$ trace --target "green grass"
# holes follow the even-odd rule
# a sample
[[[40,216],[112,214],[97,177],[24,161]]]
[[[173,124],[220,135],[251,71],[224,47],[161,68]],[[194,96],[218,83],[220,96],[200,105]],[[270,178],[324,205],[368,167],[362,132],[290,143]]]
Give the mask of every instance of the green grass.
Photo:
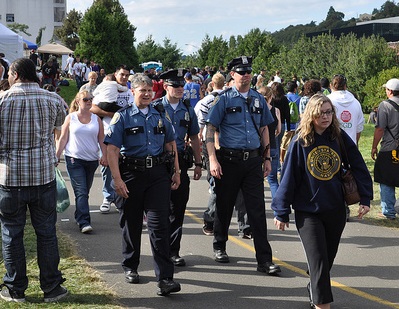
[[[59,93],[64,99],[69,106],[78,91],[75,80],[69,80],[68,78],[68,80],[70,84],[69,86],[58,86],[61,88],[61,92]]]

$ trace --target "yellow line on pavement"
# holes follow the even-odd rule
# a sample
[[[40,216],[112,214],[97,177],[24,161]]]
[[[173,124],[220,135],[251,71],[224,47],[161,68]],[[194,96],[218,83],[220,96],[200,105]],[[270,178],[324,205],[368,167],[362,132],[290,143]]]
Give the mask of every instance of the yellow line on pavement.
[[[399,304],[388,301],[378,297],[359,290],[355,288],[350,287],[335,281],[331,280],[331,285],[344,291],[355,295],[374,302],[393,308],[399,309]],[[274,257],[273,258],[273,262],[280,265],[282,267],[299,274],[305,277],[308,277],[307,272],[297,267],[287,263]],[[255,250],[252,244],[250,245],[236,237],[229,234],[229,240],[234,243],[247,250],[255,253]],[[190,211],[186,210],[185,214],[193,220],[202,225],[203,220],[199,218],[194,214]]]

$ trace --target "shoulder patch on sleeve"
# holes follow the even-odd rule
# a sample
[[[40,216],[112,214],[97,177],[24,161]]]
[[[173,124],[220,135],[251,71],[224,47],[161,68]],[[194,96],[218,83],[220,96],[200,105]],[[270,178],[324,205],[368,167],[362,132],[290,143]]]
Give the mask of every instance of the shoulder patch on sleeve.
[[[212,106],[216,105],[219,101],[220,100],[220,96],[216,96],[212,103],[211,102],[211,106]]]
[[[113,125],[117,123],[120,119],[120,114],[117,112],[116,112],[113,117],[110,123],[110,125]]]

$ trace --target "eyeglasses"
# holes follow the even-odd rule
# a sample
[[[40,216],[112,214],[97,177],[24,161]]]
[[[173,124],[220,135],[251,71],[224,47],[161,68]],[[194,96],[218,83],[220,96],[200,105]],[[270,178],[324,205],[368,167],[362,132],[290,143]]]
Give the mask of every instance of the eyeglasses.
[[[333,115],[334,113],[334,111],[332,110],[328,110],[323,112],[320,112],[320,113],[318,117],[328,116],[326,117],[328,117]]]
[[[252,73],[252,69],[249,69],[245,70],[236,71],[234,72],[240,75],[243,76],[246,74],[250,74]]]
[[[85,102],[92,101],[92,98],[83,98],[81,99]]]

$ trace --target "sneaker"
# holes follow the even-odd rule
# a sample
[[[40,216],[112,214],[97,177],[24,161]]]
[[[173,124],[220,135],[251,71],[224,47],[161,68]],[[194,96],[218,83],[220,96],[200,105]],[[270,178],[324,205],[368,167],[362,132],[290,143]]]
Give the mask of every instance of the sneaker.
[[[92,229],[91,225],[86,225],[88,226],[84,226],[81,230],[81,232],[85,234],[88,233],[92,232],[93,231],[93,227]]]
[[[202,229],[203,233],[207,236],[212,236],[214,235],[213,228],[213,224],[208,222],[204,222],[203,228]]]
[[[51,291],[46,293],[45,291],[44,296],[44,302],[48,303],[51,302],[56,302],[68,295],[68,290],[62,286],[60,285],[59,285]]]
[[[100,205],[100,212],[103,213],[109,213],[111,208],[111,202],[107,200],[105,200],[102,203],[101,207]]]
[[[25,296],[24,292],[19,292],[9,289],[6,285],[2,284],[1,287],[0,297],[4,300],[10,302],[19,302],[17,303],[25,302]]]

